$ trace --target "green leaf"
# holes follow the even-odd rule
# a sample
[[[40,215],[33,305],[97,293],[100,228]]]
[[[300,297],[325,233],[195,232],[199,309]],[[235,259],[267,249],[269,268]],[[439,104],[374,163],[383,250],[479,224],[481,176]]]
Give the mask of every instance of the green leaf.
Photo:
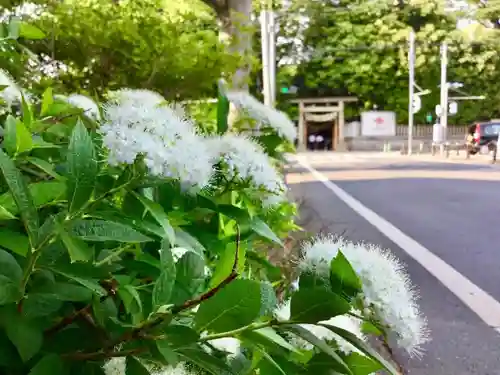
[[[156,309],[161,306],[169,303],[176,278],[176,265],[168,242],[164,238],[162,245],[160,256],[161,268],[161,273],[154,286],[152,299],[153,303],[153,309]]]
[[[252,280],[244,279],[237,279],[227,285],[212,297],[201,304],[195,316],[195,324],[199,331],[207,330],[217,332],[224,332],[242,327],[251,323],[258,317],[261,306],[261,290],[260,283]]]
[[[39,207],[59,201],[63,199],[65,190],[65,184],[59,181],[40,181],[29,185],[28,187],[34,206]],[[20,213],[14,201],[11,194],[7,193],[0,196],[0,204],[13,214]]]
[[[44,39],[46,36],[44,32],[37,27],[33,25],[26,22],[20,22],[19,29],[19,36],[24,38],[26,39],[35,40]]]
[[[62,375],[66,373],[64,365],[62,360],[59,355],[53,354],[47,354],[39,360],[36,364],[31,370],[28,375],[44,375],[53,374]]]
[[[5,276],[9,278],[16,283],[20,283],[23,277],[23,272],[21,268],[16,260],[11,254],[4,250],[0,250],[0,274]]]
[[[5,121],[4,126],[4,133],[3,146],[7,153],[12,156],[16,154],[17,146],[17,139],[16,135],[17,119],[11,115],[8,115]]]
[[[46,316],[51,314],[59,310],[62,306],[62,302],[56,296],[52,294],[42,293],[30,293],[25,296],[23,300],[22,311],[24,316],[29,319],[33,318]]]
[[[217,133],[222,134],[226,133],[228,129],[228,117],[230,109],[230,103],[226,96],[221,92],[219,91],[218,97],[217,108]]]
[[[118,314],[118,310],[112,298],[107,298],[103,300],[97,297],[94,297],[92,305],[92,309],[95,320],[98,325],[102,327],[106,327],[108,321],[116,318]]]
[[[189,362],[198,366],[209,373],[213,375],[220,375],[222,374],[233,375],[231,370],[224,361],[213,356],[208,354],[205,350],[198,346],[191,347],[179,349],[176,351]]]
[[[181,304],[190,299],[199,293],[201,287],[205,281],[205,259],[193,252],[186,252],[176,264],[176,279],[174,288],[172,294],[171,303],[176,304]]]
[[[123,302],[125,309],[132,317],[133,324],[139,324],[143,318],[142,313],[142,302],[139,294],[136,289],[131,285],[127,284],[122,286],[118,289],[118,294]]]
[[[250,337],[259,337],[259,341],[264,340],[277,345],[289,351],[293,352],[297,352],[297,349],[281,336],[271,327],[266,327],[260,329],[249,332],[247,332],[251,334]]]
[[[265,238],[280,245],[280,246],[284,246],[283,242],[278,238],[276,234],[272,231],[266,223],[260,219],[256,217],[254,217],[250,222],[250,228],[256,233],[264,238]]]
[[[98,242],[109,241],[114,241],[126,243],[139,243],[152,241],[152,239],[135,230],[133,228],[123,224],[115,222],[103,220],[75,220],[70,231],[73,235],[87,241],[94,241]]]
[[[8,34],[9,38],[14,39],[15,39],[19,38],[20,28],[20,26],[21,22],[19,17],[14,17],[9,21]]]
[[[168,363],[172,365],[178,362],[178,358],[177,354],[174,350],[169,340],[167,339],[162,339],[154,341],[159,352],[165,360]]]
[[[166,336],[168,341],[175,347],[179,348],[189,346],[194,343],[195,343],[200,339],[200,335],[194,330],[188,326],[176,324],[171,324],[163,330]]]
[[[88,261],[93,258],[94,253],[93,249],[88,246],[84,241],[67,233],[65,229],[60,224],[56,224],[57,226],[57,232],[64,245],[67,250],[70,257],[71,262],[84,262]]]
[[[84,278],[66,271],[55,268],[52,268],[52,271],[61,275],[87,288],[97,295],[102,297],[108,294],[106,290],[100,286],[100,284],[96,280],[89,278]]]
[[[53,92],[51,87],[48,87],[44,92],[42,96],[41,115],[43,116],[47,113],[54,101],[53,98]]]
[[[362,291],[362,284],[358,276],[350,264],[340,250],[334,259],[332,259],[330,266],[330,281],[333,292],[353,298],[356,296]]]
[[[13,252],[19,255],[25,257],[29,250],[29,239],[25,235],[18,232],[15,232],[9,229],[4,227],[5,228],[0,228],[0,246]]]
[[[92,140],[81,120],[79,119],[72,132],[68,149],[66,164],[67,178],[67,194],[69,205],[69,212],[73,213],[81,209],[88,201],[92,195],[95,186],[98,173],[98,165],[94,147]]]
[[[374,374],[383,369],[383,366],[376,362],[370,358],[365,356],[358,353],[352,353],[344,357],[344,361],[349,367],[352,371],[354,375],[369,375]]]
[[[276,296],[276,292],[273,287],[271,283],[264,281],[260,283],[261,287],[261,308],[258,316],[271,316],[276,307],[278,302]]]
[[[16,216],[13,215],[13,213],[9,212],[5,207],[1,206],[0,207],[0,220],[13,220],[17,219]]]
[[[0,275],[0,305],[5,305],[16,302],[22,297],[22,292],[20,288],[20,284],[14,282],[9,278],[3,275]]]
[[[226,245],[225,250],[221,253],[216,265],[212,278],[209,286],[212,288],[218,285],[226,278],[231,274],[234,265],[236,248],[236,243],[231,242]],[[240,243],[238,254],[238,260],[237,271],[240,272],[244,269],[245,266],[246,244]]]
[[[29,129],[30,129],[33,122],[33,114],[31,108],[29,104],[26,100],[24,95],[22,95],[21,99],[22,115],[22,119],[25,126]]]
[[[204,257],[205,250],[204,246],[200,244],[200,243],[197,239],[187,232],[179,228],[175,228],[175,244],[171,244],[176,246],[181,247],[191,250],[197,254],[201,257]]]
[[[39,224],[38,214],[33,202],[33,200],[22,175],[15,166],[13,162],[4,152],[0,150],[0,168],[11,193],[16,203],[29,236],[32,243],[36,241]]]
[[[348,313],[351,309],[350,303],[336,294],[328,290],[321,287],[309,289],[300,289],[292,295],[291,302],[291,319],[295,321],[314,323]]]
[[[5,129],[4,140],[5,148],[9,155],[14,155],[25,152],[30,151],[33,147],[32,136],[30,132],[26,127],[23,122],[9,115],[5,122]]]
[[[343,369],[343,373],[353,375],[352,371],[350,370],[348,366],[334,349],[327,344],[324,340],[320,339],[308,330],[304,328],[299,325],[291,325],[286,327],[286,329],[300,337],[310,343],[323,352],[328,355]]]
[[[392,374],[396,375],[400,373],[395,369],[393,365],[386,360],[376,351],[369,345],[352,333],[346,330],[336,326],[329,324],[323,323],[318,324],[324,327],[341,337],[345,340],[350,343],[360,351],[368,356],[382,366],[388,371]]]
[[[169,240],[170,244],[175,244],[175,232],[169,221],[169,219],[167,215],[163,209],[161,205],[145,197],[133,192],[134,196],[143,204],[146,210],[150,212],[153,217],[162,227],[165,232],[165,237]]]
[[[92,291],[85,287],[69,283],[58,282],[56,283],[50,284],[40,289],[39,292],[53,295],[57,299],[61,301],[76,302],[89,302],[92,298]]]
[[[268,353],[263,350],[260,350],[261,353],[263,357],[263,359],[260,363],[259,367],[260,371],[262,374],[271,375],[275,374],[288,375],[279,365]]]
[[[150,373],[139,360],[131,356],[127,356],[129,357],[126,357],[126,364],[125,375],[150,375]]]
[[[43,340],[43,331],[38,326],[16,314],[12,314],[9,318],[9,324],[6,325],[5,329],[8,337],[16,348],[22,360],[26,362],[31,359],[34,355],[38,353],[42,346]]]
[[[61,175],[56,172],[52,164],[42,159],[37,158],[33,157],[27,157],[26,160],[47,174],[52,177],[58,180],[62,180],[63,178]]]

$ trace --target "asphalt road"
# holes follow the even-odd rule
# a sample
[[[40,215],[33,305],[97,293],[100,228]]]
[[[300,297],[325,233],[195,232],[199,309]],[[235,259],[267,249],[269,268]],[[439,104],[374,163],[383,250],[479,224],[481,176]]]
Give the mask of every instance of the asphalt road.
[[[308,158],[310,165],[325,175],[338,186],[435,254],[500,302],[500,175],[500,167],[492,167],[482,162],[427,162],[397,158],[377,158],[376,154],[360,157],[339,157],[328,154],[311,154]],[[500,333],[488,326],[471,310],[433,276],[368,222],[356,213],[309,173],[297,165],[291,165],[287,178],[293,194],[302,205],[302,221],[309,230],[342,234],[350,240],[371,242],[390,249],[406,264],[412,280],[421,292],[421,308],[428,318],[433,340],[426,347],[426,354],[422,360],[409,359],[400,353],[396,355],[409,375],[463,375],[470,374],[487,375],[500,374]]]

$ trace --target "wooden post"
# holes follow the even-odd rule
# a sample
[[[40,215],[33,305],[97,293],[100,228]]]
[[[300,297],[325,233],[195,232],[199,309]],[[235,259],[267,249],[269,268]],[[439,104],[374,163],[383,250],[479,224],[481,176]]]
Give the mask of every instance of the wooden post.
[[[346,150],[345,143],[345,130],[344,107],[345,109],[344,102],[340,99],[338,106],[339,107],[338,114],[338,139],[337,144],[336,151],[344,151]]]
[[[297,150],[303,152],[301,151],[306,151],[307,140],[306,142],[307,132],[305,127],[304,108],[304,103],[300,101],[299,106],[298,131],[298,143]]]

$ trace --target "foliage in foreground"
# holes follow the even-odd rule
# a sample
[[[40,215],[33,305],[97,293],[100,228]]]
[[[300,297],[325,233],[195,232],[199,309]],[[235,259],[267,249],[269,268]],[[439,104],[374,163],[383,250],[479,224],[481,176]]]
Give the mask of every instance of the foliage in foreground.
[[[110,94],[110,100],[100,107],[85,96],[57,97],[48,89],[40,99],[32,96],[27,101],[21,88],[10,92],[21,109],[20,117],[6,108],[0,166],[3,178],[0,199],[0,372],[7,374],[188,374],[302,374],[311,373],[370,374],[384,368],[395,374],[393,367],[364,342],[364,333],[396,334],[399,344],[413,354],[424,341],[425,325],[413,308],[414,299],[404,274],[390,257],[360,252],[356,247],[321,239],[306,247],[299,288],[287,292],[288,303],[277,302],[275,287],[284,283],[278,270],[267,262],[265,255],[256,250],[262,242],[282,246],[281,239],[292,226],[283,178],[276,168],[281,151],[294,137],[293,124],[284,116],[243,93],[226,91],[222,86],[219,98],[216,133],[202,135],[180,108],[166,105],[160,94],[139,90],[121,90]],[[243,135],[228,128],[229,99],[261,126],[256,136]],[[383,288],[382,278],[370,279],[370,270],[391,276],[391,289]],[[416,322],[421,331],[400,329]],[[390,304],[392,289],[399,293],[393,301],[401,305]],[[405,311],[415,312],[414,316],[393,316]],[[364,255],[377,267],[363,265]]]

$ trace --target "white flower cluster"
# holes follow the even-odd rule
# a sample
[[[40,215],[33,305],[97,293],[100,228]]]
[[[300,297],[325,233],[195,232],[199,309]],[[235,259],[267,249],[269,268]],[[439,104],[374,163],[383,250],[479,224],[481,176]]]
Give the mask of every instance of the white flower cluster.
[[[199,190],[208,186],[213,175],[212,155],[204,138],[197,134],[192,123],[182,116],[178,110],[167,106],[160,106],[162,100],[154,93],[144,90],[122,90],[108,103],[104,107],[104,116],[100,130],[103,137],[103,143],[109,150],[108,162],[112,165],[121,163],[132,164],[141,154],[151,174],[163,177],[178,179],[186,190]]]
[[[229,100],[231,102],[239,109],[255,120],[274,129],[278,135],[292,142],[297,138],[297,132],[294,123],[290,120],[286,114],[264,104],[248,93],[244,91],[227,91],[225,94]]]
[[[6,86],[5,88],[1,89],[0,93],[0,97],[10,106],[14,105],[13,104],[21,102],[23,94],[26,100],[26,96],[22,89],[17,84],[9,73],[4,70],[0,69],[0,86]]]
[[[45,8],[44,6],[35,3],[25,2],[15,7],[11,10],[7,9],[3,9],[0,14],[0,22],[6,22],[12,17],[18,17],[24,19],[24,18],[35,19],[39,18],[42,14]]]
[[[314,270],[314,272],[327,278],[329,274],[331,260],[341,251],[350,263],[362,282],[363,288],[362,299],[366,313],[373,313],[375,318],[387,327],[390,338],[394,339],[399,346],[407,351],[411,356],[420,356],[423,350],[421,346],[430,340],[429,332],[426,319],[422,315],[417,304],[418,294],[414,288],[401,262],[388,250],[384,250],[376,246],[362,243],[356,244],[337,238],[327,236],[318,238],[304,246],[301,264],[302,269]]]
[[[222,160],[227,167],[228,179],[234,179],[248,182],[257,188],[262,189],[272,194],[264,198],[269,204],[273,204],[279,201],[278,197],[282,197],[286,187],[278,172],[271,163],[269,158],[260,145],[259,145],[248,137],[242,135],[226,134],[226,135],[209,139],[210,148],[214,157],[214,161]]]
[[[311,324],[301,324],[300,326],[306,329],[320,339],[329,342],[335,342],[341,352],[347,355],[354,352],[362,354],[356,347],[328,329],[322,326]],[[355,335],[360,339],[364,340],[366,339],[361,330],[361,321],[350,316],[343,315],[341,316],[337,316],[325,321],[318,322],[338,327],[348,331]],[[285,321],[289,320],[291,316],[290,301],[287,301],[275,310],[274,314],[279,321]],[[291,344],[300,349],[311,350],[314,346],[303,339],[292,337]]]

